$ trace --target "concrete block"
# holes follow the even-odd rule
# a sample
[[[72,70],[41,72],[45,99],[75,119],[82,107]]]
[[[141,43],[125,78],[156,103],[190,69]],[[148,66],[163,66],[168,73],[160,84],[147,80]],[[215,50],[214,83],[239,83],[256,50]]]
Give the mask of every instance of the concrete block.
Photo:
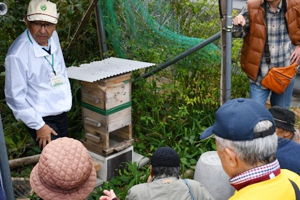
[[[235,189],[230,185],[228,176],[223,169],[222,166],[220,159],[217,153],[217,151],[210,151],[203,153],[200,157],[197,163],[194,176],[194,180],[199,181],[210,193],[215,199],[216,200],[228,200],[234,193]]]

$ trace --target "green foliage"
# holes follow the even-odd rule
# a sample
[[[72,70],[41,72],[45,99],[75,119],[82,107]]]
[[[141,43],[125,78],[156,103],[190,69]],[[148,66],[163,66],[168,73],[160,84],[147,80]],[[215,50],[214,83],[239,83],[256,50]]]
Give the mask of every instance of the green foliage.
[[[0,68],[1,72],[4,71],[4,63],[5,57],[9,47],[14,40],[25,30],[26,27],[25,23],[21,20],[25,17],[24,16],[27,11],[27,7],[25,6],[20,6],[20,1],[16,0],[12,0],[8,2],[7,1],[8,10],[7,14],[4,16],[0,16],[0,45],[1,49],[0,54]],[[28,1],[28,0],[22,3],[26,3],[26,6]]]
[[[172,10],[171,2],[163,0],[150,1],[128,0],[114,0],[112,1],[101,1],[100,5],[104,13],[104,20],[108,38],[109,45],[113,48],[114,52],[117,57],[129,58],[158,63],[171,59],[180,53],[198,44],[204,40],[202,36],[205,35],[205,32],[192,32],[198,34],[193,34],[185,33],[183,27],[191,25],[193,23],[185,24],[178,24],[178,18],[188,12],[189,12],[187,5],[176,13],[176,12]],[[199,61],[214,62],[219,62],[219,54],[217,53],[219,50],[215,45],[211,44],[196,52]],[[201,11],[205,13],[207,8],[204,4],[198,4]],[[210,26],[210,31],[218,32],[220,28]],[[199,28],[198,24],[193,24],[192,31],[195,27]],[[193,15],[189,15],[188,19]],[[181,4],[181,1],[176,3]],[[218,9],[214,8],[215,12]],[[198,33],[204,33],[202,35]]]
[[[84,132],[82,120],[81,105],[81,87],[79,83],[75,80],[70,80],[71,87],[72,93],[72,107],[70,111],[68,113],[68,130],[69,136],[73,138],[82,139],[84,136]]]
[[[248,78],[245,73],[241,70],[240,63],[240,52],[242,44],[242,39],[234,39],[232,45],[232,86],[231,90],[233,95],[235,95],[235,97],[243,97],[248,98],[249,96],[248,91],[249,93],[250,88],[248,87],[250,86]]]
[[[190,0],[171,0],[170,2],[173,10],[177,17],[181,28],[184,35],[191,37],[200,38],[206,38],[220,31],[220,20],[218,12],[218,1],[210,1],[206,0],[196,1],[192,3]]]
[[[135,133],[135,150],[143,154],[146,150],[154,151],[157,147],[164,146],[171,146],[177,151],[182,159],[182,172],[194,166],[202,152],[213,149],[213,143],[201,142],[199,140],[200,134],[205,128],[213,123],[214,115],[215,110],[219,107],[219,91],[217,90],[219,83],[219,78],[215,78],[219,73],[218,67],[204,67],[200,71],[197,67],[192,71],[187,71],[188,68],[178,68],[175,75],[166,80],[166,71],[161,77],[159,73],[156,77],[151,77],[152,81],[146,82],[142,84],[137,82],[134,86],[134,91],[132,95],[133,107],[133,121]],[[176,70],[168,71],[170,76]]]
[[[115,192],[117,196],[121,199],[125,199],[127,193],[129,189],[133,186],[138,184],[147,182],[147,179],[149,175],[148,165],[140,168],[138,168],[138,164],[134,162],[135,163],[131,163],[127,162],[126,165],[126,169],[122,170],[118,170],[119,176],[116,176],[112,178],[109,182],[104,182],[100,190],[96,191],[93,195],[95,195],[95,198],[99,197],[99,195],[103,194],[103,190],[107,190],[114,189]]]

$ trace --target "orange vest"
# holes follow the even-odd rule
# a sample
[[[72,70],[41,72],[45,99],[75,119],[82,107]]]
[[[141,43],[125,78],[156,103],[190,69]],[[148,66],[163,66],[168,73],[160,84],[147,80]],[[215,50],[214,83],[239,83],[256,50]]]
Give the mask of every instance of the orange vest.
[[[263,0],[248,0],[247,7],[248,5],[249,25],[249,30],[248,34],[244,38],[244,40],[241,52],[241,65],[243,70],[247,75],[252,80],[256,81],[260,66],[261,61],[263,54],[267,31],[265,22],[264,18],[265,12],[262,6]],[[287,24],[289,35],[292,42],[295,46],[300,44],[300,5],[299,0],[281,0],[286,2],[287,7],[285,17]]]

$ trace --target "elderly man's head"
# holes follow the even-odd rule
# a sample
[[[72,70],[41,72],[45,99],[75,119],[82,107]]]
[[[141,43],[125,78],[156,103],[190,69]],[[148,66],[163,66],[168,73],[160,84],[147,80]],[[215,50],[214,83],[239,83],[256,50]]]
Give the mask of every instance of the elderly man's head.
[[[283,138],[290,139],[294,136],[294,134],[296,131],[294,127],[295,123],[296,117],[294,112],[285,108],[283,108],[278,106],[274,106],[269,109],[270,112],[273,116],[276,123],[276,132],[278,136]]]
[[[218,153],[225,171],[230,177],[234,176],[254,167],[260,166],[275,160],[275,155],[277,147],[277,136],[275,132],[275,122],[270,112],[265,107],[250,99],[238,98],[229,101],[219,108],[216,114],[216,119],[214,125],[206,129],[202,134],[200,138],[203,139],[215,134],[217,149]]]
[[[48,40],[52,35],[55,29],[55,25],[57,24],[58,18],[56,6],[56,4],[46,0],[31,0],[29,4],[27,14],[25,18],[26,23],[29,30],[32,36],[38,44],[42,45],[43,46],[47,46],[48,44]]]
[[[151,167],[150,165],[151,171],[153,176],[171,176],[180,177],[181,172],[180,171],[180,158],[176,151],[173,149],[169,147],[159,147],[153,154],[151,158]]]

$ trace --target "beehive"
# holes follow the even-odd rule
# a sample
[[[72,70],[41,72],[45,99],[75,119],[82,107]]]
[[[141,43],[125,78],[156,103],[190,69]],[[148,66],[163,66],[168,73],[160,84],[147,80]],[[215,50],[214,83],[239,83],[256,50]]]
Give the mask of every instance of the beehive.
[[[130,146],[133,141],[132,137],[131,114],[131,73],[126,73],[126,74],[115,76],[91,83],[87,82],[81,82],[82,104],[82,116],[84,125],[85,135],[84,143],[86,147],[95,152],[103,155],[107,155],[112,153],[117,152]]]
[[[88,64],[83,64],[78,67],[68,67],[67,70],[69,78],[79,80],[81,84],[82,108],[82,114],[85,136],[82,142],[87,148],[87,149],[100,155],[106,157],[110,156],[115,153],[120,152],[125,149],[132,146],[133,141],[132,137],[131,112],[131,71],[155,65],[150,63],[118,58],[108,58],[101,61],[95,61]]]

